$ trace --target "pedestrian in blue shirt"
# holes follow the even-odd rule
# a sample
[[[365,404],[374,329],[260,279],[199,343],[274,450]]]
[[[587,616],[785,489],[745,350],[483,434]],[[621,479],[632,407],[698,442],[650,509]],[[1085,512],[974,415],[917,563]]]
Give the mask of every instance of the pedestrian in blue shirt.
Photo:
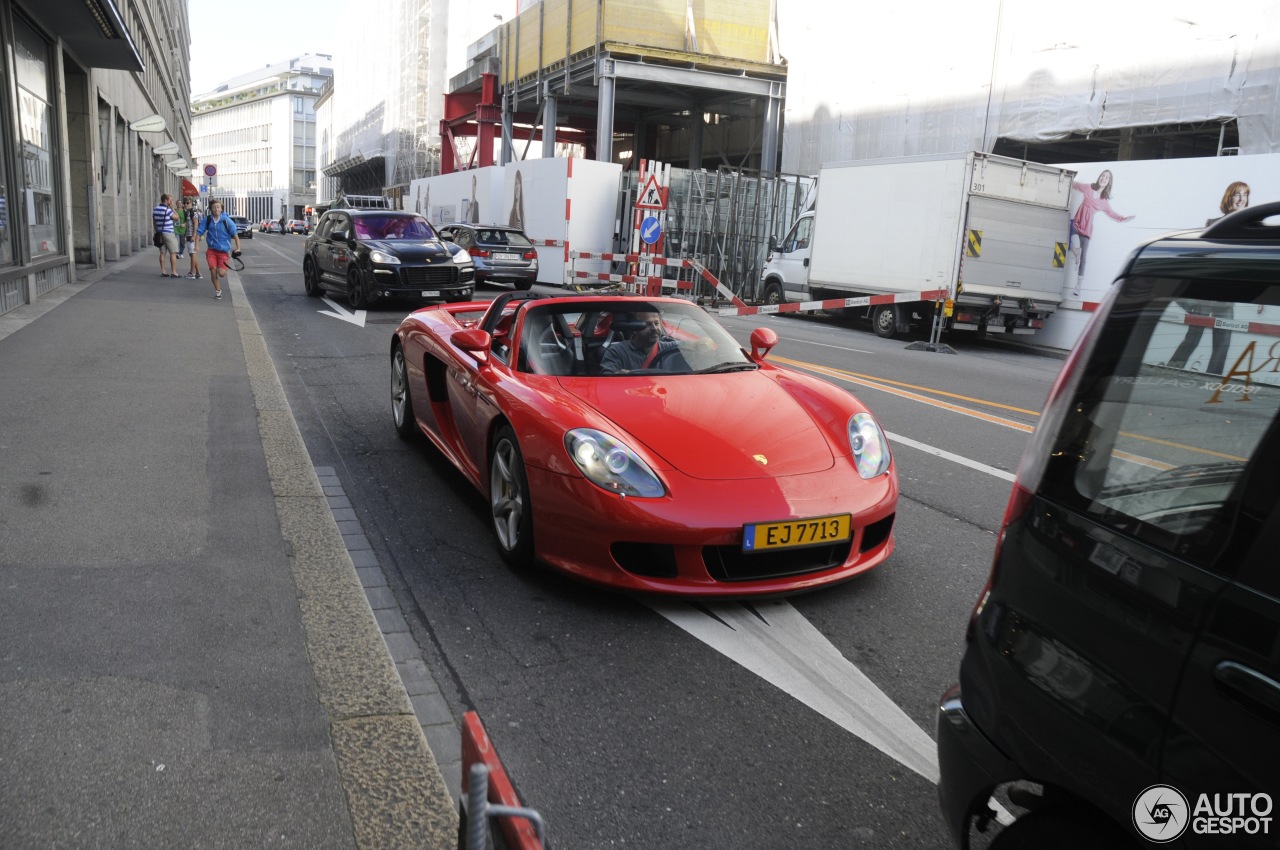
[[[176,267],[176,255],[178,251],[178,241],[174,226],[178,219],[177,212],[173,209],[171,195],[166,193],[161,196],[159,204],[153,208],[153,222],[156,235],[154,241],[159,250],[161,276],[177,278]],[[169,262],[169,271],[165,272],[165,260],[167,254]]]
[[[198,235],[204,237],[206,242],[206,260],[214,287],[214,298],[218,299],[222,297],[220,281],[225,278],[233,243],[235,252],[240,252],[240,246],[237,227],[229,216],[223,214],[223,203],[215,199],[210,205],[210,214],[199,223]]]

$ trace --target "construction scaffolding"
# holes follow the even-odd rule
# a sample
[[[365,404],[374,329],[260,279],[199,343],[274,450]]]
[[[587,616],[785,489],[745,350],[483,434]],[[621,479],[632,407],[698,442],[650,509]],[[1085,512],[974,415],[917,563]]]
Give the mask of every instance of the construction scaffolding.
[[[671,168],[665,230],[665,255],[672,259],[696,261],[743,301],[759,300],[760,276],[768,255],[770,239],[780,239],[812,203],[817,177],[791,174],[764,176],[757,172],[722,167],[714,172]],[[681,291],[691,291],[696,299],[717,299],[717,292],[699,275],[677,266],[668,266],[658,272],[673,281],[681,280]],[[637,171],[624,172],[619,194],[619,221],[629,221],[640,189]],[[615,245],[616,252],[626,253],[629,232],[624,228]]]
[[[399,56],[403,57],[398,88],[394,92],[397,101],[394,120],[390,129],[392,158],[389,168],[390,188],[405,192],[413,179],[430,175],[430,159],[431,137],[434,130],[429,109],[431,37],[434,4],[428,0],[407,0],[400,5]]]

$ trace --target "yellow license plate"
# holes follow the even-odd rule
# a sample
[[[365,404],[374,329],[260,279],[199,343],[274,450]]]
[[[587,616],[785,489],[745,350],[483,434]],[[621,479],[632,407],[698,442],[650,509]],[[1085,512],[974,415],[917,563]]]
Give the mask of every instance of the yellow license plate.
[[[821,545],[849,540],[852,535],[850,514],[787,521],[744,525],[743,552],[752,552]]]

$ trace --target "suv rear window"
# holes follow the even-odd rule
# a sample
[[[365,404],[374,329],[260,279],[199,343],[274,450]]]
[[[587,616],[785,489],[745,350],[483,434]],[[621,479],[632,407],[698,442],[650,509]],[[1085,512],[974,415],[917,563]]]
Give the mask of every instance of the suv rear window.
[[[1213,563],[1230,536],[1251,475],[1276,476],[1276,470],[1260,470],[1249,464],[1280,411],[1280,312],[1276,287],[1258,283],[1134,277],[1118,282],[1119,289],[1051,453],[1041,492],[1047,497],[1122,532],[1202,564]]]
[[[532,247],[532,243],[524,234],[517,231],[501,230],[476,230],[476,236],[478,243],[488,245],[506,245],[518,247]]]

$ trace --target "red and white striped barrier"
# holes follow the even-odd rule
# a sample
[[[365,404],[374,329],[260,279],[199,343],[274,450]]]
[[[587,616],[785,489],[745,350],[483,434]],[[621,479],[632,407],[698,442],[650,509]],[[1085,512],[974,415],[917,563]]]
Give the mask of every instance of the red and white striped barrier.
[[[488,802],[512,809],[519,807],[520,801],[491,740],[476,712],[469,711],[464,714],[461,735],[462,767],[462,784],[464,796],[470,791],[471,765],[482,764],[488,769]],[[530,821],[519,816],[513,817],[508,816],[500,819],[498,823],[507,847],[517,850],[543,850],[544,846]],[[482,835],[489,835],[486,824]],[[469,818],[475,813],[468,813]]]
[[[1190,326],[1269,336],[1280,336],[1280,325],[1264,322],[1221,318],[1188,312],[1183,317],[1182,323]]]
[[[578,279],[588,279],[593,281],[632,284],[660,285],[664,282],[663,278],[655,276],[629,275],[585,272],[581,271],[572,271],[569,276]],[[688,286],[688,282],[680,281],[683,285]]]
[[[653,265],[666,266],[687,267],[690,261],[644,254],[631,253],[625,254],[607,253],[573,252],[572,257],[582,259],[593,259],[614,262],[637,263],[648,263]]]
[[[794,313],[823,310],[900,303],[910,303],[924,301],[935,301],[945,299],[949,294],[946,289],[918,292],[877,295],[804,302],[788,302],[775,305],[763,305],[754,307],[742,306],[723,308],[718,311],[720,316]]]
[[[751,309],[697,260],[660,257],[642,254],[631,254],[570,252],[571,259],[590,259],[614,262],[641,263],[674,268],[688,269],[697,273],[723,297],[742,309]],[[571,271],[569,278],[587,278],[604,282],[614,282],[634,285],[644,283],[652,293],[666,281],[662,277],[638,275],[621,275]],[[684,280],[673,281],[677,290],[692,290],[692,283]]]

